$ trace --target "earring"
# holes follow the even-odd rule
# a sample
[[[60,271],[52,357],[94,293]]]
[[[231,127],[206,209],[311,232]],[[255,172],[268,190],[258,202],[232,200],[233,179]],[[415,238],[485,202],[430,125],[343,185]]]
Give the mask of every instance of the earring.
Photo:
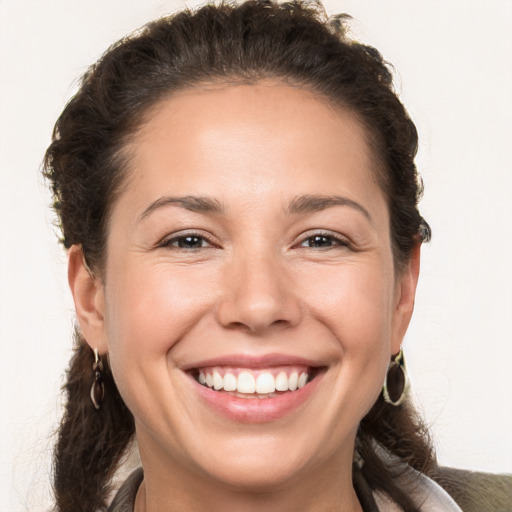
[[[354,448],[353,463],[359,470],[362,469],[362,468],[364,464],[364,460],[360,453],[361,449],[361,442],[359,436],[359,432],[356,437],[355,444]]]
[[[391,359],[383,385],[383,397],[386,402],[394,406],[400,405],[405,399],[408,393],[409,387],[409,380],[404,357],[403,349],[401,348],[398,354]]]
[[[94,377],[90,392],[90,397],[95,409],[99,410],[104,397],[104,385],[102,376],[103,366],[102,362],[97,349],[95,347],[94,352],[94,356],[95,360],[92,366]]]

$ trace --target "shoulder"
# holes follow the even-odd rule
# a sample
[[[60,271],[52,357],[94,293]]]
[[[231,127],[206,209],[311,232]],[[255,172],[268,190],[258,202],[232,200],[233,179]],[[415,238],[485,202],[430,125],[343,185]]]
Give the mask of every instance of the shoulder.
[[[465,512],[512,512],[512,475],[501,475],[457,469],[453,468],[439,467],[437,473],[434,477],[435,481],[445,489]]]
[[[397,484],[409,489],[409,494],[420,512],[512,512],[512,475],[499,475],[442,467],[438,467],[430,477],[411,468],[407,467],[397,479]],[[392,502],[387,495],[377,492],[374,497],[380,512],[397,512],[401,509]]]
[[[401,472],[396,476],[395,481],[396,485],[404,491],[415,505],[414,510],[421,512],[465,512],[454,500],[447,491],[432,479],[428,477],[424,474],[408,466],[404,466]],[[386,494],[380,491],[375,491],[374,496],[379,512],[401,512],[403,509],[399,506]]]

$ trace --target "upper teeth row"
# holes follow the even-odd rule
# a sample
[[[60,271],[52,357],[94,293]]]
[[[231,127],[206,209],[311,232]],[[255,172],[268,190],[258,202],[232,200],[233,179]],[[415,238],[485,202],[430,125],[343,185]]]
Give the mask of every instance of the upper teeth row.
[[[264,394],[272,393],[276,391],[293,391],[304,386],[307,382],[309,376],[304,372],[293,372],[289,377],[283,370],[275,377],[269,372],[260,373],[256,378],[248,371],[242,371],[236,376],[228,371],[223,377],[218,371],[214,370],[213,373],[206,373],[200,370],[198,379],[200,383],[216,390],[237,391],[240,393],[253,394],[253,393]]]

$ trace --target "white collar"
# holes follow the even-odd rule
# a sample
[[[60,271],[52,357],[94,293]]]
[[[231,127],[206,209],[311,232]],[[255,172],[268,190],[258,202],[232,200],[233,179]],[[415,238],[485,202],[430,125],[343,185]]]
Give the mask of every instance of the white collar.
[[[409,467],[408,471],[417,484],[411,497],[421,512],[463,512],[462,510],[445,490],[434,481],[423,474]],[[380,512],[402,512],[402,509],[384,493],[378,491],[373,493],[375,500]]]

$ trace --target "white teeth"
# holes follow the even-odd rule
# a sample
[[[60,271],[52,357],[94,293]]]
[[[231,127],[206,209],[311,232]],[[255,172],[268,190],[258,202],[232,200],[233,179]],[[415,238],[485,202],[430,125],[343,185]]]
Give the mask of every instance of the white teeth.
[[[293,372],[290,376],[288,382],[288,384],[289,390],[293,391],[297,389],[298,383],[298,376],[297,372]]]
[[[234,391],[244,394],[270,395],[277,391],[281,392],[294,391],[303,387],[308,383],[309,378],[307,373],[294,371],[288,376],[286,372],[281,370],[275,378],[270,371],[265,371],[258,374],[256,378],[249,370],[242,371],[236,376],[230,372],[226,372],[223,377],[217,369],[213,369],[213,373],[199,371],[198,379],[199,383],[215,390]]]
[[[225,391],[233,391],[237,390],[237,379],[234,375],[230,373],[226,373],[224,377],[224,386],[223,386]]]
[[[237,392],[251,394],[255,392],[255,380],[252,374],[246,371],[242,371],[238,376],[237,385]]]
[[[277,376],[275,380],[275,389],[278,391],[288,391],[289,387],[288,386],[288,377],[284,371],[281,371]]]
[[[307,382],[308,377],[306,373],[301,373],[300,377],[298,379],[297,387],[300,388],[304,387]]]
[[[260,394],[264,394],[273,393],[275,390],[275,380],[273,376],[269,373],[266,372],[261,374],[257,377],[256,384],[256,392]]]
[[[219,390],[223,388],[223,384],[224,385],[222,376],[217,372],[219,371],[214,371],[213,376],[213,385],[215,390]]]

